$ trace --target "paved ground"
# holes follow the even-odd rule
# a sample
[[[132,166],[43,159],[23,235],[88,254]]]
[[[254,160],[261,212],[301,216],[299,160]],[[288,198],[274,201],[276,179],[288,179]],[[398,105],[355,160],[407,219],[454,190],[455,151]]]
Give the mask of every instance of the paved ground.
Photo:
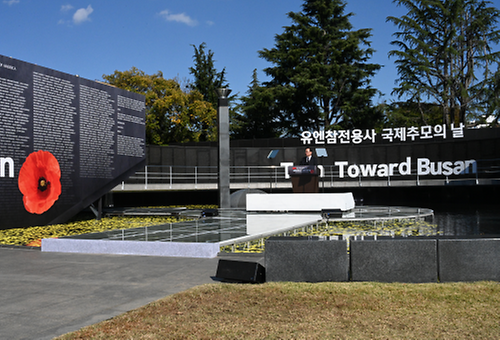
[[[0,247],[0,339],[49,339],[113,317],[122,313],[139,307],[168,295],[182,291],[201,284],[218,282],[215,277],[219,258],[209,259],[133,256],[125,255],[94,255],[42,252],[38,250]]]

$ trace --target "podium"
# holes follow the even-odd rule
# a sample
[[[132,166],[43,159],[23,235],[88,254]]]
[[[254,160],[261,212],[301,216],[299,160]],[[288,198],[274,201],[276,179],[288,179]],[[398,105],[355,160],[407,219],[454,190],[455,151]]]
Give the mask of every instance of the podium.
[[[292,181],[293,193],[318,193],[319,191],[318,171],[316,166],[304,165],[299,165],[297,166],[288,166],[288,172]]]

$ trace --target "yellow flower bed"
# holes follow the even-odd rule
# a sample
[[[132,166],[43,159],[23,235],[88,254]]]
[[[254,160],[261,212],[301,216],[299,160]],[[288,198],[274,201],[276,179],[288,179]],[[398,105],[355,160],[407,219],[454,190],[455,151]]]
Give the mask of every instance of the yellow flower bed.
[[[46,238],[53,238],[97,232],[101,232],[109,230],[135,228],[189,220],[188,218],[171,216],[146,216],[142,217],[120,216],[102,218],[100,221],[93,219],[62,224],[0,230],[0,244],[9,245],[18,245],[41,246],[41,239]],[[191,205],[189,206],[170,206],[166,208],[186,207],[188,209],[200,209],[217,208],[217,206],[209,205]]]
[[[22,228],[17,228],[4,230],[0,230],[0,244],[13,245],[21,245],[40,246],[40,240],[44,238],[54,238],[66,236],[97,232],[101,232],[109,230],[134,228],[169,223],[174,223],[180,221],[178,217],[126,217],[120,216],[118,217],[109,217],[103,218],[99,221],[94,219],[63,224]]]
[[[405,219],[394,219],[396,220],[373,221],[355,221],[322,223],[317,226],[315,225],[301,228],[275,236],[354,236],[358,237],[365,236],[427,236],[438,235],[437,226],[421,220]],[[221,247],[221,252],[248,253],[260,253],[264,252],[266,237],[248,242],[227,246]]]

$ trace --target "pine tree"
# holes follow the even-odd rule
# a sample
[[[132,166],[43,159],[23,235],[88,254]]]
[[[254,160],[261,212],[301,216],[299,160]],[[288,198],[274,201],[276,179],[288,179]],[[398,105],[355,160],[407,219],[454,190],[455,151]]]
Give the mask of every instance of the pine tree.
[[[264,70],[271,80],[263,85],[272,89],[281,115],[286,119],[281,122],[289,135],[296,135],[303,129],[329,129],[344,125],[355,127],[365,125],[363,117],[368,118],[372,98],[378,91],[370,86],[371,78],[381,66],[367,62],[373,53],[368,40],[371,34],[369,29],[354,30],[349,20],[350,14],[344,14],[346,4],[340,0],[306,0],[302,7],[302,12],[293,12],[287,13],[293,24],[285,28],[284,33],[275,36],[275,48],[259,51],[260,56],[274,65]]]
[[[205,51],[206,47],[206,43],[201,43],[198,48],[194,45],[192,45],[194,49],[194,66],[189,68],[190,73],[193,75],[195,79],[191,86],[192,89],[195,89],[203,95],[204,99],[212,104],[214,108],[217,108],[218,98],[216,91],[217,88],[228,87],[225,77],[225,67],[222,71],[218,72],[215,67],[213,58],[214,54],[211,50]]]
[[[280,130],[278,122],[276,118],[277,110],[272,89],[261,86],[257,76],[257,70],[254,69],[251,82],[246,96],[240,97],[241,103],[239,107],[242,113],[238,120],[238,126],[235,130],[234,135],[237,138],[249,139],[258,138],[274,138],[280,136]],[[275,114],[268,114],[271,112],[275,112]]]
[[[408,13],[400,18],[388,17],[387,20],[393,22],[400,30],[394,34],[397,39],[391,43],[399,49],[390,52],[390,56],[397,57],[396,63],[399,76],[398,86],[393,93],[419,104],[429,102],[439,105],[442,110],[442,121],[447,124],[460,122],[465,123],[467,114],[471,114],[484,100],[486,91],[492,84],[497,63],[500,59],[500,54],[491,50],[500,40],[500,31],[496,28],[500,13],[498,9],[489,6],[490,2],[481,0],[394,0],[399,5],[408,9]]]

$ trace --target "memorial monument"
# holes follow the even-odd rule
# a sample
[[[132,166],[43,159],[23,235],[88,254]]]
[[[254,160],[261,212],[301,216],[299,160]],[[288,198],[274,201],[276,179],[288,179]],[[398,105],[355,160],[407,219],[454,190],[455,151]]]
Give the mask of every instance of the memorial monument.
[[[0,229],[59,223],[64,222],[100,198],[115,186],[145,165],[145,107],[144,96],[113,87],[103,83],[89,80],[0,55],[0,186],[2,193],[0,197]]]

